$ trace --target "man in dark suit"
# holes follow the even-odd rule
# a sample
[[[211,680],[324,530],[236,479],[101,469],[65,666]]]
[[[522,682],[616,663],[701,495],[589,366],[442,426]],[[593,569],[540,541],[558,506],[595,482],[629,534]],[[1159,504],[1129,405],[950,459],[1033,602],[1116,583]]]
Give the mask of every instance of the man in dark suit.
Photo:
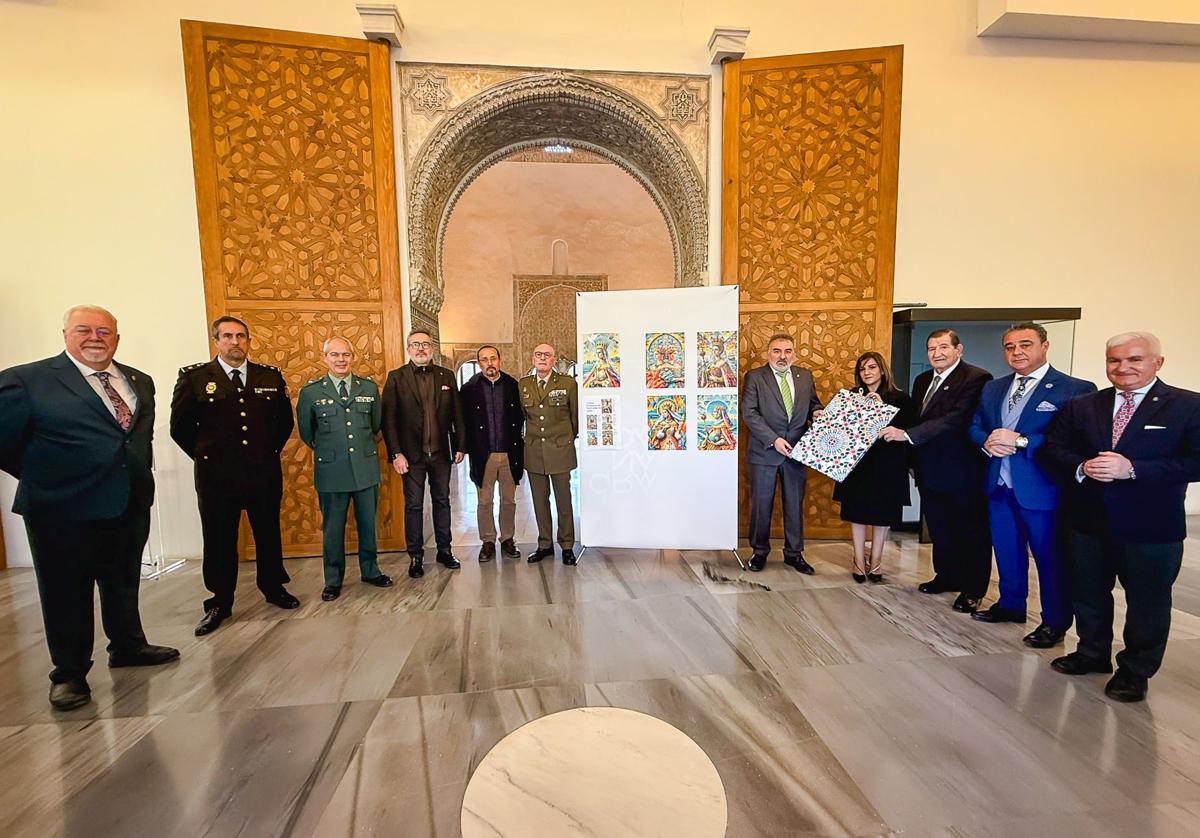
[[[481,370],[463,386],[461,394],[467,455],[469,459],[471,480],[478,488],[477,525],[482,544],[478,558],[481,563],[495,559],[497,531],[493,510],[494,489],[499,485],[500,551],[507,558],[521,558],[514,541],[516,501],[515,493],[523,472],[523,429],[524,419],[517,380],[502,371],[499,349],[485,344],[476,351]]]
[[[927,337],[927,356],[932,367],[916,378],[911,396],[922,404],[920,422],[906,431],[888,425],[878,435],[889,442],[913,444],[916,456],[916,475],[922,506],[932,540],[935,577],[919,586],[921,593],[960,592],[952,607],[961,613],[975,613],[987,589],[990,577],[991,549],[984,496],[980,490],[984,456],[971,442],[967,434],[984,386],[992,378],[991,373],[962,361],[964,347],[953,329],[938,329]]]
[[[1118,578],[1126,593],[1125,648],[1116,655],[1117,670],[1104,689],[1113,700],[1132,702],[1144,699],[1149,681],[1161,664],[1168,637],[1172,605],[1171,588],[1181,566],[1186,527],[1184,502],[1188,483],[1200,481],[1200,394],[1167,385],[1156,376],[1164,363],[1159,340],[1147,332],[1130,332],[1111,337],[1106,346],[1106,375],[1114,386],[1067,403],[1050,430],[1039,459],[1064,484],[1071,554],[1071,589],[1079,643],[1075,651],[1051,663],[1058,672],[1070,675],[1112,671],[1113,587]]]
[[[13,510],[24,518],[40,594],[46,639],[52,662],[50,704],[58,710],[71,710],[91,701],[86,676],[92,665],[94,630],[93,590],[99,586],[103,627],[109,640],[109,667],[158,665],[179,657],[177,649],[148,644],[139,618],[138,599],[142,553],[148,537],[153,496],[152,443],[154,424],[154,387],[150,376],[112,360],[119,342],[116,320],[107,310],[92,306],[75,306],[64,315],[65,353],[0,372],[0,468],[19,479]]]
[[[215,319],[210,330],[218,355],[211,361],[180,369],[172,400],[170,434],[193,462],[203,538],[203,577],[211,596],[204,602],[204,616],[194,631],[197,637],[211,632],[231,616],[238,573],[238,535],[241,512],[246,511],[255,541],[257,586],[267,602],[284,609],[297,608],[300,602],[283,587],[289,578],[283,564],[279,517],[282,494],[281,452],[295,424],[284,378],[277,368],[249,361],[250,333],[246,323],[229,315]]]
[[[382,432],[394,470],[403,477],[407,550],[410,557],[409,577],[416,578],[424,575],[423,507],[426,481],[428,480],[437,549],[436,562],[452,570],[461,566],[452,554],[449,487],[452,464],[461,463],[464,457],[463,418],[454,375],[450,370],[432,363],[434,344],[428,332],[417,330],[409,334],[407,344],[409,363],[388,373],[382,397]]]
[[[793,338],[784,332],[770,336],[765,356],[766,364],[746,372],[742,398],[742,416],[751,434],[746,455],[751,491],[749,537],[752,554],[748,567],[753,571],[763,570],[770,548],[771,521],[777,481],[782,483],[782,506],[784,518],[784,562],[801,573],[813,574],[815,569],[804,559],[803,502],[806,485],[806,466],[790,457],[792,448],[800,439],[812,418],[819,416],[822,408],[810,370],[793,365],[795,354]]]
[[[1049,425],[1068,400],[1097,390],[1093,384],[1058,371],[1046,361],[1050,343],[1044,326],[1029,322],[1011,326],[1001,338],[1005,358],[1014,373],[986,383],[968,435],[989,458],[984,482],[992,544],[999,576],[1000,599],[994,605],[971,616],[978,621],[1025,623],[1028,588],[1028,554],[1032,552],[1037,569],[1041,608],[1041,623],[1023,639],[1025,644],[1034,648],[1049,648],[1060,642],[1073,621],[1063,557],[1059,547],[1058,492],[1055,484],[1035,461]]]

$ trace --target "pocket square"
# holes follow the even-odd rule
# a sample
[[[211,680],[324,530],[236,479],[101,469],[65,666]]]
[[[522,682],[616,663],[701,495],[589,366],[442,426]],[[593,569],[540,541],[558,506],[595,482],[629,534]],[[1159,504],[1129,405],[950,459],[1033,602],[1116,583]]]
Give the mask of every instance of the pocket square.
[[[1055,412],[1059,409],[1055,405],[1047,401],[1041,401],[1036,408],[1036,412]]]
[[[446,391],[452,389],[447,385],[442,385],[440,390]]]
[[[1166,426],[1158,425],[1148,425],[1150,424],[1144,426],[1144,430],[1159,430],[1166,429]]]

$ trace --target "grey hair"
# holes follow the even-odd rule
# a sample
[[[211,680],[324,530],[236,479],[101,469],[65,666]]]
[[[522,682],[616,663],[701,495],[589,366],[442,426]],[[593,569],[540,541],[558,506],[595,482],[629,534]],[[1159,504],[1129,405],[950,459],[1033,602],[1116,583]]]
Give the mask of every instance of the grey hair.
[[[352,343],[344,337],[340,335],[332,335],[323,342],[322,347],[322,353],[323,355],[328,353],[331,342],[337,340],[344,342],[349,348],[352,354],[354,350]]]
[[[63,316],[63,328],[66,329],[72,316],[78,312],[85,311],[98,312],[108,317],[114,323],[114,329],[117,325],[117,318],[110,312],[102,307],[88,304],[82,304],[73,306],[67,309]]]
[[[1149,332],[1143,331],[1131,331],[1121,333],[1111,337],[1106,341],[1105,348],[1109,349],[1113,347],[1136,341],[1143,341],[1147,343],[1152,353],[1157,356],[1161,356],[1162,352],[1161,342],[1158,337]]]

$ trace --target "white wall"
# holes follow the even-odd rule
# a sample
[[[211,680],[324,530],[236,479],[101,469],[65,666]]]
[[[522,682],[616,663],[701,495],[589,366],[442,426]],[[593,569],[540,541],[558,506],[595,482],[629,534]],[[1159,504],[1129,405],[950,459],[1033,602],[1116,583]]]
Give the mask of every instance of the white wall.
[[[942,306],[1083,305],[1075,363],[1077,373],[1101,380],[1103,337],[1124,329],[1153,328],[1164,339],[1167,381],[1200,390],[1200,346],[1193,323],[1200,301],[1195,249],[1200,163],[1195,151],[1200,128],[1200,49],[1184,47],[975,38],[975,0],[749,0],[565,4],[411,0],[401,5],[408,31],[402,57],[411,60],[705,73],[707,39],[714,24],[751,27],[749,57],[903,43],[905,52],[896,299]],[[142,0],[0,0],[0,153],[6,172],[0,204],[0,367],[52,354],[60,350],[59,315],[70,304],[91,300],[117,312],[123,336],[120,358],[155,376],[163,422],[177,367],[206,357],[204,313],[178,20],[192,18],[350,36],[361,35],[352,0]],[[199,542],[188,464],[162,432],[157,449],[168,555],[198,556]],[[10,561],[27,555],[19,519],[4,513]]]

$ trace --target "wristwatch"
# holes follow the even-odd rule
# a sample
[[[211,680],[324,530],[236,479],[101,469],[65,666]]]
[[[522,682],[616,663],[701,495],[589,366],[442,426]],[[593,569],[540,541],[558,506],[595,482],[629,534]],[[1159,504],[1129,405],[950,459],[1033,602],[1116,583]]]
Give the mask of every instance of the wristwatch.
[[[1132,463],[1129,470],[1129,480],[1136,480],[1136,475],[1134,467],[1133,468]]]
[[[1017,449],[1025,449],[1028,447],[1029,441],[1027,437],[1023,435],[1019,435],[1016,440],[1015,445]]]

